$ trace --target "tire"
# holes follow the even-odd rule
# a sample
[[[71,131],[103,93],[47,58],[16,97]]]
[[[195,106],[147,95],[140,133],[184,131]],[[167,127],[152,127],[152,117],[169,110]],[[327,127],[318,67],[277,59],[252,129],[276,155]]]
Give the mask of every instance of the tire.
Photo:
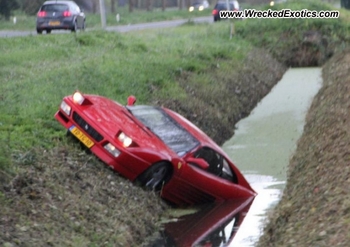
[[[85,21],[84,19],[83,24],[81,30],[84,31],[85,31]]]
[[[77,23],[75,19],[73,26],[71,30],[71,32],[76,32],[77,30]]]
[[[48,28],[46,31],[47,34],[50,34],[51,32],[50,28],[49,30]]]
[[[143,187],[147,188],[146,189],[158,192],[162,189],[163,185],[169,181],[171,177],[173,168],[171,164],[166,162],[160,162],[154,164],[150,167],[137,178],[136,183]]]
[[[42,34],[42,31],[44,30],[39,29],[35,30],[37,31],[37,34]]]

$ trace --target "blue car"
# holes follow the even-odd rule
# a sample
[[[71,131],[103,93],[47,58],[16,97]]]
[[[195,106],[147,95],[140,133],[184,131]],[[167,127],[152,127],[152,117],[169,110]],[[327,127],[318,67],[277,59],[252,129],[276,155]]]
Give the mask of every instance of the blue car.
[[[38,34],[41,34],[44,30],[48,33],[51,33],[52,30],[57,30],[61,29],[66,30],[71,30],[73,33],[79,29],[84,30],[85,28],[85,15],[76,3],[72,1],[46,1],[40,8],[37,14],[36,29]]]

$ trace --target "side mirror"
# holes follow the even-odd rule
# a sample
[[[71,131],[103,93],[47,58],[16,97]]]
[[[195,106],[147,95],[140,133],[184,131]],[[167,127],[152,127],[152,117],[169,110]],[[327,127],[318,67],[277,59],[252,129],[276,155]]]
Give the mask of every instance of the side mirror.
[[[130,106],[134,105],[136,102],[136,97],[132,95],[130,95],[127,99],[127,105]]]
[[[209,164],[203,159],[201,158],[197,158],[189,157],[186,161],[189,163],[194,165],[204,170],[207,170],[209,168]]]

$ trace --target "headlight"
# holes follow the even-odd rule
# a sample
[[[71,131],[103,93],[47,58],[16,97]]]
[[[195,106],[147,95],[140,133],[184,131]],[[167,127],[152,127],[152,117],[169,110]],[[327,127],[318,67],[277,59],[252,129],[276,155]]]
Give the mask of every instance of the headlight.
[[[126,133],[121,132],[118,137],[118,141],[119,139],[120,143],[121,141],[124,147],[129,147],[131,145],[132,141],[133,140],[129,137],[124,134]]]
[[[114,146],[112,144],[108,143],[109,144],[104,145],[104,148],[111,154],[115,157],[118,157],[120,155],[120,151]]]
[[[78,104],[81,105],[82,105],[83,101],[84,103],[84,98],[82,94],[79,92],[75,92],[73,95],[73,101]]]
[[[204,6],[199,6],[199,11],[200,11],[204,10]]]
[[[190,7],[189,8],[189,12],[192,12],[194,9],[194,7],[192,6]]]
[[[60,107],[62,111],[63,111],[69,116],[71,111],[71,107],[64,101],[62,101]]]

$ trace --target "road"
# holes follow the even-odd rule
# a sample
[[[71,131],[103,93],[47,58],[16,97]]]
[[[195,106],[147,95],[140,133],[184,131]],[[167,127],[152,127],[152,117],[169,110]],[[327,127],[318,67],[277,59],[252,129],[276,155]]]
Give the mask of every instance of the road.
[[[182,19],[180,20],[176,20],[156,22],[146,23],[135,24],[116,26],[112,26],[106,27],[107,32],[108,31],[112,31],[121,32],[121,33],[140,30],[149,29],[164,28],[175,27],[183,24],[189,21],[189,19]],[[0,30],[0,37],[17,37],[22,36],[37,35],[36,31],[35,30],[31,31],[18,31],[4,30]],[[203,23],[207,22],[209,23],[213,22],[213,20],[211,16],[207,16],[209,17],[199,17],[191,19],[193,21],[197,23]],[[70,31],[68,31],[53,31],[53,33],[66,33]],[[85,30],[89,32],[89,29]]]

